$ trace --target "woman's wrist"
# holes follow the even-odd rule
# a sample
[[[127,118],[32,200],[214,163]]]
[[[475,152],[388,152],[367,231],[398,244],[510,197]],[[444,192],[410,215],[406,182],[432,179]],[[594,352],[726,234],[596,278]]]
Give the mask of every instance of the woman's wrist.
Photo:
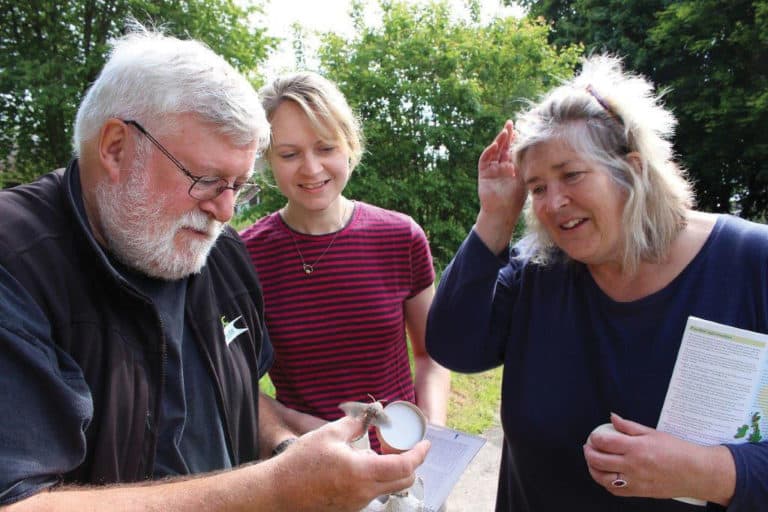
[[[473,228],[477,235],[491,252],[498,254],[503,250],[508,247],[514,233],[516,218],[502,217],[489,215],[481,211],[478,215]]]

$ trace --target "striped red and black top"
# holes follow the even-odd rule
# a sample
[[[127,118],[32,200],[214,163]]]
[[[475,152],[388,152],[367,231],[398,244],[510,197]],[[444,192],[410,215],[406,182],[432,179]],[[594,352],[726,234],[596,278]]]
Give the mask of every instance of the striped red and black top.
[[[352,218],[340,232],[323,235],[309,235],[291,231],[277,212],[265,217],[241,233],[263,285],[266,322],[275,353],[275,362],[270,372],[278,400],[291,408],[330,420],[337,419],[343,414],[337,406],[344,401],[397,400],[416,401],[406,344],[404,302],[433,284],[434,274],[431,255],[425,233],[409,216],[356,201]],[[303,261],[313,265],[314,271],[308,275],[302,268]],[[379,445],[372,438],[372,447]]]

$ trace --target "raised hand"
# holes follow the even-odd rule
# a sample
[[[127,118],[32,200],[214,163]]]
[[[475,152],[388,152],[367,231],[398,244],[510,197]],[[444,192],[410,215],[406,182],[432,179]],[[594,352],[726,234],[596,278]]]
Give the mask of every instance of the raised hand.
[[[508,120],[493,142],[485,148],[478,161],[478,192],[480,203],[480,210],[474,230],[493,252],[499,252],[507,246],[526,200],[526,189],[521,175],[513,164],[510,150],[514,137],[513,122]]]

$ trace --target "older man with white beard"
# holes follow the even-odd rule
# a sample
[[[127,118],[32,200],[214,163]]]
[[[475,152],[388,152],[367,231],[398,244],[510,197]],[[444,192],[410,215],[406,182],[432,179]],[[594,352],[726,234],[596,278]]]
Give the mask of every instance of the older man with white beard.
[[[272,364],[272,350],[264,325],[261,289],[248,255],[235,231],[226,226],[238,201],[248,201],[258,190],[251,180],[255,159],[270,132],[254,88],[229,65],[200,43],[175,39],[138,27],[115,43],[109,60],[81,104],[75,124],[75,158],[66,169],[47,174],[34,183],[0,192],[0,374],[4,382],[0,396],[0,506],[10,511],[41,510],[191,510],[350,511],[362,509],[373,497],[409,487],[429,445],[426,441],[404,454],[380,456],[352,448],[348,442],[360,434],[362,422],[348,417],[296,439],[283,425],[268,400],[261,400],[257,382]]]

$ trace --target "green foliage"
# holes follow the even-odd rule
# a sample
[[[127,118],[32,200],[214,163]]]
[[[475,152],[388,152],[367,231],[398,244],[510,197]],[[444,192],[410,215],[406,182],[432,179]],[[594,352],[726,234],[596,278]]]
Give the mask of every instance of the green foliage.
[[[445,265],[473,223],[478,207],[476,191],[476,162],[482,149],[523,104],[564,77],[570,76],[579,54],[577,46],[555,49],[546,43],[548,27],[541,23],[512,18],[496,19],[484,25],[474,21],[456,20],[445,1],[422,5],[382,1],[383,18],[381,26],[365,26],[358,4],[352,15],[359,32],[349,40],[334,34],[325,34],[320,52],[322,72],[337,83],[362,119],[366,138],[366,154],[347,188],[348,196],[410,214],[427,232],[438,269]]]
[[[286,200],[279,190],[274,181],[271,171],[267,167],[255,173],[253,180],[261,185],[262,189],[257,202],[237,211],[236,214],[230,223],[235,229],[239,231],[249,226],[264,216],[279,209],[285,204]]]
[[[672,88],[668,101],[674,106],[680,122],[678,146],[692,175],[699,183],[697,190],[701,205],[715,211],[734,211],[747,218],[764,218],[768,212],[768,141],[763,130],[768,124],[768,22],[768,0],[700,0],[695,2],[689,0],[672,3],[657,15],[658,21],[649,31],[649,39],[659,55],[659,70],[664,73],[664,83]]]
[[[262,392],[271,397],[274,398],[276,394],[275,388],[268,374],[265,374],[259,381],[259,387]]]
[[[553,44],[568,44],[585,41],[589,51],[610,51],[625,57],[628,67],[644,74],[660,86],[671,88],[664,100],[680,120],[675,143],[681,160],[696,184],[699,207],[705,210],[734,213],[757,220],[764,220],[768,211],[768,141],[762,131],[768,120],[768,0],[522,0],[532,14],[552,21],[550,40]]]
[[[264,35],[264,30],[252,27],[248,20],[260,7],[242,7],[233,0],[181,0],[161,1],[137,0],[76,0],[65,2],[47,0],[27,2],[0,0],[0,10],[4,17],[0,27],[0,121],[4,129],[0,132],[0,188],[28,181],[66,163],[71,156],[71,130],[77,107],[88,86],[96,77],[105,60],[109,39],[121,35],[126,18],[131,16],[146,24],[165,26],[168,33],[201,39],[242,71],[248,73],[267,57],[268,50],[275,46],[275,40]],[[259,76],[251,73],[251,79],[258,83]]]

